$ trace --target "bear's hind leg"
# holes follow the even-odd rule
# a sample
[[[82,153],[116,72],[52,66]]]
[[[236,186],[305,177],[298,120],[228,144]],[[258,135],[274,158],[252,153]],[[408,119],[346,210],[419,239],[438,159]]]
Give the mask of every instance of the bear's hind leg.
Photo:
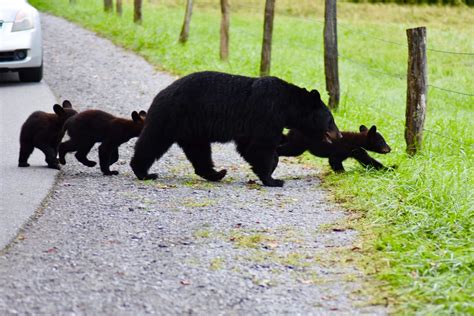
[[[59,162],[63,165],[67,164],[66,163],[65,157],[67,153],[76,151],[77,149],[76,144],[71,140],[69,140],[60,144],[58,149],[59,157]]]
[[[119,154],[118,147],[113,151],[112,151],[110,159],[110,165],[112,165],[117,162],[119,158]]]
[[[31,155],[34,149],[34,147],[32,144],[26,143],[21,143],[20,146],[19,160],[18,167],[28,167],[30,166],[27,161],[28,161],[29,156]]]
[[[276,187],[281,187],[284,185],[284,181],[279,179],[275,179],[271,176],[278,163],[278,155],[274,147],[261,145],[250,145],[245,142],[237,142],[237,150],[247,162],[251,165],[252,169],[262,182],[265,186]]]
[[[57,156],[57,152],[56,148],[46,144],[41,144],[43,145],[36,146],[44,153],[45,157],[45,160],[49,168],[60,170],[59,162],[58,161]]]
[[[142,132],[135,146],[135,150],[134,155],[131,160],[130,165],[134,173],[138,179],[143,180],[152,180],[157,178],[157,174],[149,174],[148,171],[154,161],[162,157],[171,146],[175,142],[161,138],[155,138]]]
[[[209,181],[220,181],[226,174],[228,172],[224,169],[217,171],[214,169],[214,165],[212,160],[211,145],[209,142],[197,143],[186,143],[178,142],[178,144],[183,150],[186,156],[193,166],[196,174]]]
[[[88,160],[87,155],[93,146],[94,142],[90,143],[82,143],[78,145],[78,149],[75,155],[76,159],[83,164],[88,167],[94,167],[97,163],[94,161]]]
[[[120,172],[114,170],[112,171],[108,168],[111,164],[111,157],[113,156],[113,152],[119,147],[115,148],[114,149],[115,146],[107,144],[108,143],[102,143],[99,147],[99,154],[100,168],[103,174],[106,175],[118,175],[119,173]]]

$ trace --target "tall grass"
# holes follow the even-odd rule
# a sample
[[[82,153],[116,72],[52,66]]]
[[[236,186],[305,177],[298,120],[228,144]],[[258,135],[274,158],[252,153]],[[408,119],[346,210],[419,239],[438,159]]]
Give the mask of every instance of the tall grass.
[[[334,114],[341,130],[356,130],[360,124],[376,125],[394,151],[386,156],[373,155],[387,165],[399,165],[395,172],[367,171],[353,162],[344,163],[348,172],[341,175],[330,172],[324,159],[310,158],[326,169],[325,186],[348,208],[357,210],[364,215],[363,231],[368,258],[379,258],[372,265],[383,259],[383,268],[377,267],[377,277],[387,282],[397,296],[399,311],[442,314],[473,313],[474,278],[473,175],[473,120],[474,98],[429,88],[426,127],[422,152],[410,159],[406,154],[403,135],[406,92],[407,51],[405,28],[423,25],[428,25],[428,47],[440,50],[472,53],[474,49],[472,30],[474,11],[468,8],[412,7],[386,6],[365,4],[339,3],[339,17],[340,77],[342,92],[340,109]],[[137,52],[161,69],[181,75],[200,70],[210,69],[249,75],[258,75],[261,45],[263,5],[256,0],[243,0],[232,4],[230,58],[228,62],[221,62],[218,57],[220,15],[212,0],[198,1],[193,16],[189,41],[186,45],[177,43],[185,5],[171,0],[161,0],[144,6],[144,23],[140,26],[132,24],[132,8],[125,4],[123,18],[103,13],[101,1],[77,0],[77,5],[69,5],[67,0],[30,0],[39,8],[70,19],[111,39],[117,44]],[[281,0],[275,23],[272,63],[272,74],[301,86],[318,89],[324,93],[322,2],[305,0],[296,7],[290,0]],[[474,93],[474,56],[446,54],[428,50],[429,84],[461,92]]]

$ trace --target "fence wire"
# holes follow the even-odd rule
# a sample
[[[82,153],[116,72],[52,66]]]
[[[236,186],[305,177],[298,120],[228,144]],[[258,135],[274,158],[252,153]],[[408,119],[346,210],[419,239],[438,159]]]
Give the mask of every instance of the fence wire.
[[[408,46],[407,44],[385,39],[378,37],[372,35],[366,32],[359,30],[355,31],[353,28],[346,25],[345,24],[337,23],[337,26],[350,31],[356,34],[359,34],[372,39],[389,44],[407,48]],[[468,52],[458,52],[442,50],[427,47],[426,50],[438,53],[440,53],[458,55],[474,56],[474,53]],[[319,23],[324,24],[324,21],[319,20],[315,20]]]
[[[368,64],[357,61],[354,59],[338,53],[338,57],[339,57],[359,66],[364,68],[368,71],[376,73],[381,74],[394,78],[399,79],[403,79],[404,75],[405,77],[406,75],[391,73],[383,71],[376,69],[369,65]]]
[[[429,129],[423,128],[423,131],[430,133],[443,138],[450,140],[450,141],[466,147],[469,147],[474,148],[474,144],[467,144],[458,140],[454,139],[443,134],[444,133],[434,131]]]
[[[372,35],[366,32],[360,30],[356,31],[351,27],[343,23],[337,22],[337,27],[341,27],[341,28],[349,30],[353,32],[378,41],[402,47],[408,47],[407,44],[385,39],[378,37]],[[443,50],[431,48],[427,48],[427,50],[438,53],[450,54],[459,55],[474,56],[474,53],[470,52],[459,52]],[[299,20],[311,23],[315,22],[324,25],[325,21],[318,18],[309,18],[305,17],[295,16]],[[256,7],[245,5],[240,4],[236,6],[240,9],[248,9],[251,11],[255,11]],[[262,6],[262,11],[265,8]]]
[[[462,95],[470,97],[474,97],[474,94],[466,93],[452,90],[436,86],[429,84],[428,83],[428,87],[429,87],[440,90],[451,93]]]
[[[338,53],[338,57],[349,62],[358,66],[359,67],[364,69],[369,72],[380,74],[393,78],[400,80],[406,79],[406,74],[396,73],[391,73],[380,70],[375,68],[371,66],[366,63],[361,62],[351,57]],[[452,90],[433,85],[427,85],[429,87],[447,92],[465,96],[473,98],[474,94]],[[315,51],[324,54],[324,51],[316,47],[312,48],[304,46],[299,45],[298,47],[303,50],[308,51],[314,52]],[[278,43],[282,44],[287,47],[294,48],[295,45],[288,42],[289,41],[278,40],[277,44]],[[252,37],[257,38],[261,38],[257,35],[244,30],[240,29],[239,31]],[[390,42],[394,44],[396,42]]]
[[[402,80],[406,78],[406,74],[395,73],[391,73],[384,71],[378,69],[371,66],[366,63],[361,62],[351,57],[338,53],[338,57],[362,68],[369,72],[380,74],[393,78],[397,79]],[[353,32],[362,34],[367,37],[375,39],[379,41],[399,46],[407,47],[407,45],[398,42],[382,39],[371,35],[365,32],[361,31],[354,31],[353,29],[349,29]],[[474,94],[448,89],[434,85],[428,85],[428,87],[459,95],[462,95],[468,97],[473,97]],[[324,51],[316,47],[312,48],[304,46],[299,45],[298,47],[303,50],[312,52],[316,51],[324,55]],[[451,52],[432,49],[427,48],[427,50],[445,53],[458,54],[470,55],[474,55],[470,53],[465,53]],[[322,24],[325,22],[317,19],[300,18],[300,19],[311,23],[316,22]],[[278,42],[289,48],[294,48],[295,45],[283,40],[279,40]],[[260,38],[258,35],[248,32],[242,29],[240,29],[241,32],[249,35],[255,38]],[[350,28],[342,24],[343,27],[348,29]],[[338,26],[342,25],[339,22]]]
[[[369,72],[380,74],[401,80],[405,79],[407,74],[399,74],[391,73],[379,70],[365,63],[356,60],[351,57],[346,56],[338,52],[338,57],[362,68]],[[389,44],[407,48],[407,44],[397,42],[376,37],[363,31],[355,31],[351,28],[342,24],[338,23],[337,26],[340,26],[345,29],[348,29],[353,32],[375,40]],[[474,147],[474,144],[468,144],[444,135],[443,133],[424,128],[423,131],[446,139],[461,146],[470,147]],[[444,91],[448,93],[452,93],[469,97],[473,97],[474,94],[457,91],[440,87],[433,85],[428,85],[428,87]],[[474,56],[474,53],[462,52],[457,52],[426,48],[429,51],[440,53],[458,55]],[[404,121],[404,119],[382,109],[378,108],[377,111],[397,121]],[[307,51],[316,51],[322,54],[325,54],[323,50],[316,48],[311,48],[303,46],[297,46],[300,48]],[[324,21],[316,19],[300,18],[303,20],[311,23],[315,22],[324,25]],[[288,47],[293,48],[295,44],[292,44],[287,41],[280,41],[279,42]],[[254,37],[260,37],[258,36],[241,29],[242,32]]]
[[[402,47],[408,48],[408,45],[403,43],[393,41],[384,39],[377,37],[374,36],[362,31],[353,31],[355,30],[348,28],[350,27],[342,27],[348,29],[349,29],[354,33],[358,33],[364,35],[365,37],[373,39],[382,42]],[[427,47],[426,50],[432,52],[448,54],[459,55],[474,56],[474,53],[466,52],[458,52],[435,49]],[[337,25],[340,26],[340,24]]]
[[[429,51],[430,51],[434,52],[447,54],[462,55],[474,56],[474,53],[462,52],[458,52],[448,51],[440,50],[429,48],[426,49]]]
[[[407,75],[403,74],[399,74],[386,72],[375,68],[365,63],[356,60],[340,53],[339,52],[337,56],[347,61],[365,69],[370,72],[381,74],[394,78],[398,79],[402,79]],[[315,51],[323,55],[324,55],[324,51],[316,47],[312,48],[304,46],[299,45],[298,47],[306,51],[315,52]],[[282,40],[278,40],[277,43],[293,49],[296,46],[286,41]],[[260,38],[258,35],[248,32],[245,30],[240,29],[239,31],[252,37],[256,38]]]

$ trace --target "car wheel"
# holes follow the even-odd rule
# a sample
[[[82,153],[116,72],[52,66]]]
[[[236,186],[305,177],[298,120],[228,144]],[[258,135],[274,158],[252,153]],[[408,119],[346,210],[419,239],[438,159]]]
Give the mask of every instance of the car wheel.
[[[39,66],[41,67],[33,68],[26,68],[19,71],[19,75],[20,81],[25,82],[38,82],[42,80],[43,74],[43,65]]]

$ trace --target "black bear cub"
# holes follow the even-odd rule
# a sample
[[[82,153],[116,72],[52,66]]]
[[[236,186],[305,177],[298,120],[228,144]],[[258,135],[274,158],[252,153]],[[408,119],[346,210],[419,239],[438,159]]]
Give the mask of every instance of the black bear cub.
[[[99,110],[88,110],[81,113],[67,121],[64,127],[70,137],[68,141],[61,143],[59,147],[59,162],[64,165],[66,163],[65,158],[66,153],[71,152],[76,152],[75,156],[79,162],[89,167],[95,166],[96,162],[87,159],[87,155],[96,142],[101,142],[99,149],[99,153],[100,169],[104,175],[117,175],[119,171],[111,171],[108,167],[118,161],[119,156],[118,147],[132,138],[139,136],[142,129],[146,115],[145,111],[136,112],[134,110],[131,115],[132,120],[116,117],[106,112]]]
[[[65,100],[62,105],[56,104],[52,107],[55,113],[47,113],[40,111],[36,111],[29,116],[22,126],[20,134],[20,140],[19,167],[29,167],[28,159],[36,147],[43,152],[46,158],[45,160],[49,168],[60,169],[57,157],[57,153],[58,147],[64,135],[63,126],[66,120],[78,113],[72,107],[70,101]]]
[[[338,138],[340,134],[330,111],[323,102],[316,90],[308,91],[275,77],[267,77],[255,78],[216,72],[205,71],[191,74],[177,80],[158,94],[150,106],[143,131],[137,141],[131,164],[132,170],[139,179],[154,179],[158,175],[147,173],[153,162],[158,159],[175,143],[181,147],[194,168],[196,174],[210,181],[220,181],[226,174],[226,170],[215,171],[211,155],[211,143],[216,142],[224,143],[234,141],[238,152],[251,166],[253,170],[265,186],[282,187],[284,182],[271,176],[278,163],[277,147],[284,127],[297,128],[309,137]]]
[[[377,169],[388,169],[379,162],[369,156],[366,150],[384,154],[389,153],[391,150],[380,133],[377,132],[375,125],[368,129],[362,124],[359,129],[360,133],[352,132],[342,132],[343,137],[330,143],[325,141],[316,139],[311,139],[296,129],[291,129],[287,135],[282,135],[282,143],[277,149],[279,156],[298,156],[307,150],[312,154],[319,157],[329,158],[329,163],[332,169],[336,172],[343,172],[344,170],[342,163],[347,158],[351,157],[355,159],[364,167],[371,167]]]

